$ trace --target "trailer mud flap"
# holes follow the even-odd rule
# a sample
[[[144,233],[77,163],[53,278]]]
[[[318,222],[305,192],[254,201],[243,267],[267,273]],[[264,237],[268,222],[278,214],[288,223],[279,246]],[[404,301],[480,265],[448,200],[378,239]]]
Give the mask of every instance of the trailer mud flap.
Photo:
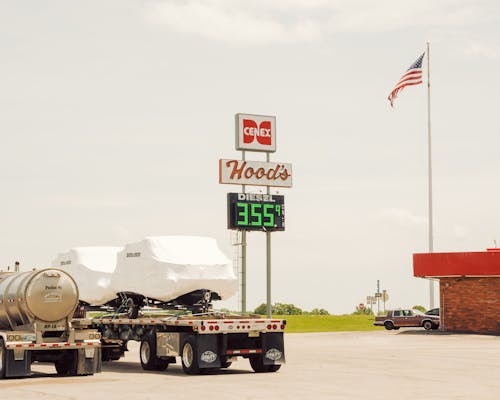
[[[199,366],[201,368],[221,368],[221,361],[218,349],[218,344],[217,335],[197,335],[197,354]]]
[[[91,375],[95,373],[100,373],[102,369],[102,365],[101,348],[94,348],[90,349],[78,349],[78,358],[77,375]],[[92,349],[92,352],[88,351]]]
[[[20,351],[12,350],[6,350],[6,354],[5,363],[6,371],[5,376],[10,378],[11,377],[23,377],[29,375],[31,372],[31,352],[22,350]]]
[[[262,335],[262,347],[263,365],[276,365],[285,364],[284,339],[283,332],[277,332],[275,333],[266,333]]]

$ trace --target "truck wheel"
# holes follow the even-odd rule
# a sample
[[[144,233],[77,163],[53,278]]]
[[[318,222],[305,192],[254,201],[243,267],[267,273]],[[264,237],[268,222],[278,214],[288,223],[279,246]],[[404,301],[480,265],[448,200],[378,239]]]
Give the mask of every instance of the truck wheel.
[[[394,324],[390,321],[388,321],[384,323],[385,328],[386,330],[390,330],[394,329]]]
[[[194,336],[188,336],[184,341],[182,347],[181,357],[182,363],[182,367],[185,373],[191,375],[199,374],[200,370],[198,362],[197,353],[196,340]]]
[[[221,368],[229,368],[232,364],[232,362],[231,361],[223,360],[221,362]]]
[[[62,359],[55,361],[55,367],[56,371],[59,376],[76,376],[78,367],[78,352],[75,350],[73,350],[64,355]]]
[[[157,357],[156,354],[156,336],[150,336],[141,342],[140,349],[140,359],[141,365],[144,370],[153,370],[162,371],[168,368],[168,361]]]
[[[423,326],[425,330],[431,330],[433,326],[432,322],[427,320],[425,321],[424,321],[422,326]]]
[[[6,350],[3,338],[0,337],[0,379],[2,379],[5,377],[6,365]]]
[[[126,309],[126,314],[129,319],[135,319],[138,317],[139,313],[139,306],[135,304],[134,299],[132,298],[127,298],[127,299],[125,303]]]
[[[271,372],[275,372],[279,370],[281,366],[282,365],[264,365],[263,360],[263,356],[261,355],[257,355],[259,356],[253,356],[249,358],[250,364],[254,372],[258,373]]]

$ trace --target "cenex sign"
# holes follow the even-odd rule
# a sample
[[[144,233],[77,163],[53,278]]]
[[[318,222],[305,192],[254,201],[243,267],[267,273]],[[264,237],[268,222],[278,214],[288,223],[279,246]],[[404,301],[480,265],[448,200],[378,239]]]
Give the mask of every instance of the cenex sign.
[[[240,113],[235,115],[236,146],[236,150],[244,150],[268,152],[276,152],[276,116],[268,116],[248,114],[242,114]]]
[[[292,165],[288,163],[280,163],[236,160],[221,159],[219,162],[219,183],[224,184],[252,185],[278,187],[292,187]]]

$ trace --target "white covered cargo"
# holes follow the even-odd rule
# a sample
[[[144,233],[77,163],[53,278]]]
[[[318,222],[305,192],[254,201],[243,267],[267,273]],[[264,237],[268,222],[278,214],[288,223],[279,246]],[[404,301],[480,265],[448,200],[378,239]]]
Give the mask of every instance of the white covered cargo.
[[[207,289],[218,294],[223,299],[227,299],[236,293],[238,285],[237,277],[234,273],[231,262],[221,251],[218,247],[215,239],[209,237],[187,236],[160,236],[156,237],[147,237],[141,241],[125,245],[124,249],[118,253],[116,269],[112,276],[112,286],[115,292],[131,292],[140,294],[151,299],[167,302],[187,293],[201,289]]]
[[[111,277],[116,265],[117,257],[117,253],[123,249],[122,247],[75,247],[66,252],[60,253],[52,263],[53,267],[69,273],[74,279],[78,286],[81,300],[91,305],[102,305],[116,298],[116,294],[111,286]]]

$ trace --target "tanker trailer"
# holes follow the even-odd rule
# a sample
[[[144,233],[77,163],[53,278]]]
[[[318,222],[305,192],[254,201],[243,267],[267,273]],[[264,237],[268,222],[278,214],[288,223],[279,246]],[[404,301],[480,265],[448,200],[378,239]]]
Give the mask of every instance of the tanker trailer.
[[[63,271],[55,269],[43,269],[24,272],[0,272],[0,378],[28,376],[31,372],[31,364],[36,361],[54,363],[58,375],[90,375],[101,370],[101,359],[100,336],[97,330],[80,327],[72,318],[78,303],[79,294],[77,285],[71,276]]]

